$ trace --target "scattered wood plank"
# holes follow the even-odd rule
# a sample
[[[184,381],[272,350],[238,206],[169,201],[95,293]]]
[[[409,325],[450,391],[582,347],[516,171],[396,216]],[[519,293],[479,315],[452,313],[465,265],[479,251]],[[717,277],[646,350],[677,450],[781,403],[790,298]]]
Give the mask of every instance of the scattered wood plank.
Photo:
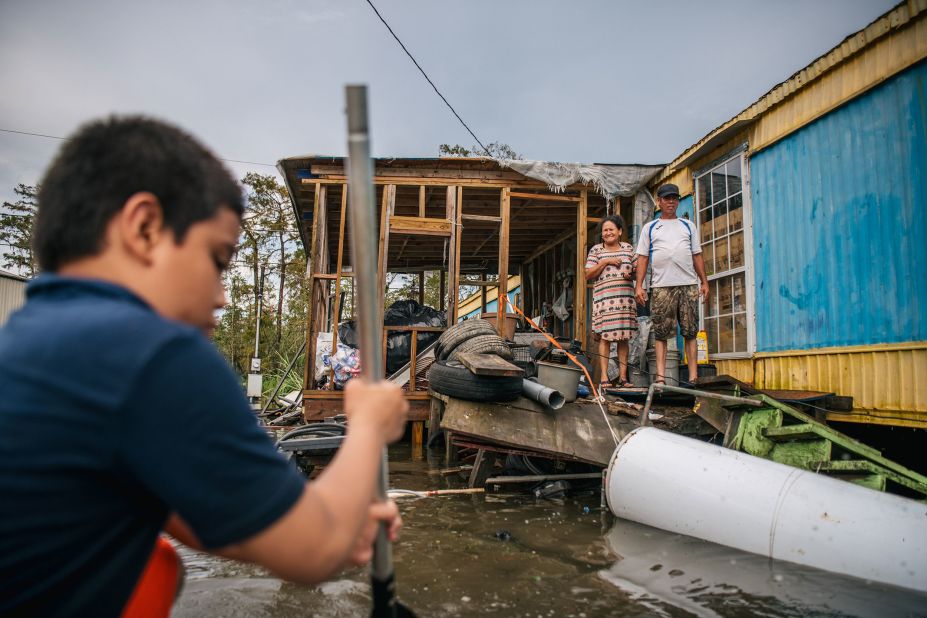
[[[597,471],[592,473],[555,474],[543,475],[503,476],[487,478],[486,485],[514,484],[523,483],[530,483],[560,480],[568,480],[601,479],[603,474]]]
[[[460,400],[448,397],[441,424],[443,428],[457,435],[492,443],[501,447],[528,450],[567,460],[580,461],[604,467],[608,464],[618,441],[638,425],[638,421],[622,416],[608,416],[608,423],[595,403],[575,402],[566,404],[555,412],[523,397],[509,403],[484,403]],[[610,425],[616,435],[612,436]]]
[[[475,375],[492,376],[507,376],[512,377],[521,376],[525,375],[522,369],[494,354],[482,354],[469,352],[457,354],[457,359],[468,369]]]

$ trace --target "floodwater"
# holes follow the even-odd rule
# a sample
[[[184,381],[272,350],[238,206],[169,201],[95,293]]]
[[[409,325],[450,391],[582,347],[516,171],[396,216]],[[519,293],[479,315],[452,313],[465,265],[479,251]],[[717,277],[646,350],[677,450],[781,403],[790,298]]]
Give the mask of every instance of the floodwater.
[[[618,519],[599,509],[599,491],[585,489],[558,500],[537,499],[530,493],[486,494],[397,499],[406,525],[394,551],[399,599],[420,616],[468,616],[581,617],[614,616],[927,616],[927,596],[903,590],[769,559]],[[363,569],[350,570],[334,581],[313,588],[279,581],[261,569],[182,549],[188,579],[173,614],[175,618],[210,616],[323,617],[370,615],[368,573]],[[444,463],[435,457],[413,462],[408,444],[391,448],[391,488],[420,490],[464,487],[462,477],[434,474]]]

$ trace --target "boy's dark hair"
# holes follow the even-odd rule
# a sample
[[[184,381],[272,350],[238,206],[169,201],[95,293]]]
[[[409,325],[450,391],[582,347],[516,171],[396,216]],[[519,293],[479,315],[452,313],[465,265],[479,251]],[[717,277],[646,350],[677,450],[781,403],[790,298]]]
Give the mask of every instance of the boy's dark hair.
[[[113,117],[85,124],[64,144],[41,182],[32,242],[39,266],[44,270],[54,271],[72,260],[97,254],[102,251],[106,226],[132,195],[139,192],[150,192],[160,200],[165,225],[173,231],[177,242],[181,242],[192,224],[212,217],[220,207],[227,207],[239,215],[243,215],[243,200],[241,187],[217,158],[193,137],[180,129],[160,121],[140,116]]]
[[[600,239],[601,237],[603,227],[606,222],[612,222],[619,230],[625,231],[625,227],[624,222],[621,216],[616,214],[605,216],[599,224],[597,230],[597,234]]]

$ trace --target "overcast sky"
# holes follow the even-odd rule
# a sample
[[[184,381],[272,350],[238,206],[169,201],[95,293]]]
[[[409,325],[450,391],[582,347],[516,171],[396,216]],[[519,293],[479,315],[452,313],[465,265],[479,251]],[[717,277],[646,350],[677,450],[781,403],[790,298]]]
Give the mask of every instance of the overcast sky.
[[[439,143],[474,143],[383,26],[365,0],[158,0],[84,0],[78,1],[0,0],[0,128],[65,137],[84,121],[111,113],[145,113],[175,122],[203,139],[220,157],[272,164],[282,157],[310,153],[344,155],[343,87],[348,83],[369,84],[374,156],[436,156]],[[431,0],[372,0],[448,100],[483,142],[506,142],[525,158],[568,162],[665,163],[799,69],[894,6],[895,0],[655,0],[651,1]],[[60,141],[0,132],[0,198],[10,199],[16,183],[37,184]],[[237,177],[250,170],[275,174],[274,168],[229,163]]]

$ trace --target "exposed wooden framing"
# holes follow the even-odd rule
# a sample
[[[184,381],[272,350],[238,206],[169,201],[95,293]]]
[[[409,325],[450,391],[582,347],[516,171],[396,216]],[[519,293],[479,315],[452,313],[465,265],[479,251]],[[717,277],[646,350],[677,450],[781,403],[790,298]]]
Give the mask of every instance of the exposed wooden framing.
[[[425,271],[421,271],[418,275],[418,301],[420,305],[425,305],[425,296],[424,292],[425,290]]]
[[[516,192],[514,191],[510,193],[510,198],[531,199],[535,199],[545,201],[556,201],[571,202],[575,203],[580,201],[583,198],[575,196],[558,195],[548,194],[539,194]]]
[[[337,280],[337,274],[315,272],[311,275],[313,279],[328,280]]]
[[[552,240],[545,243],[540,246],[530,254],[525,260],[527,262],[532,260],[543,254],[576,234],[575,230],[567,229]]]
[[[413,330],[410,334],[410,363],[408,389],[410,393],[416,391],[417,352],[417,346],[418,332]]]
[[[452,277],[451,288],[449,314],[453,317],[447,321],[449,325],[456,323],[458,318],[459,304],[459,283],[458,279],[460,271],[460,252],[462,232],[461,221],[461,216],[463,208],[463,186],[457,186],[455,205],[455,209],[454,243],[455,247],[453,259],[448,262],[452,265],[451,273]]]
[[[425,218],[426,214],[426,185],[419,185],[419,218]]]
[[[415,184],[419,184],[422,179],[446,179],[460,180],[466,179],[475,180],[505,180],[524,183],[525,177],[517,172],[495,170],[491,171],[475,170],[448,170],[440,168],[393,168],[377,167],[374,171],[374,177],[391,177],[404,178],[407,185],[411,180]],[[344,176],[345,172],[343,166],[331,165],[311,165],[311,171],[313,175],[330,176]],[[447,180],[443,182],[447,185]]]
[[[337,351],[338,333],[338,319],[340,312],[340,305],[341,299],[340,295],[341,273],[343,262],[346,211],[347,205],[347,185],[342,186],[339,228],[338,247],[336,261],[336,276],[334,286],[334,304],[332,322],[332,355]],[[334,390],[335,379],[333,370],[328,385],[328,390]]]
[[[389,216],[389,223],[390,229],[393,233],[402,234],[410,234],[444,236],[449,236],[451,231],[451,225],[450,221],[442,219],[421,217]],[[389,185],[393,187],[396,185]]]
[[[326,281],[315,277],[311,277],[310,312],[307,331],[307,346],[306,367],[304,373],[304,384],[314,384],[317,334],[323,329],[327,302],[323,286],[327,285]],[[322,256],[325,252],[326,240],[326,211],[327,187],[318,183],[316,188],[315,199],[315,215],[313,225],[309,266],[314,271],[324,272],[324,260]]]
[[[587,239],[588,195],[587,191],[583,189],[577,210],[576,251],[576,261],[574,277],[574,287],[573,338],[580,341],[582,348],[586,349],[586,284],[584,272]]]
[[[389,221],[395,207],[396,185],[386,185],[383,190],[381,208],[381,214],[379,235],[380,251],[378,263],[379,288],[383,294],[378,303],[378,323],[382,325],[385,308],[386,286],[388,264],[389,238]]]
[[[509,251],[510,199],[510,189],[504,188],[500,197],[500,215],[502,219],[499,230],[499,259],[498,280],[497,313],[496,326],[500,336],[505,336],[507,305],[507,296]]]

